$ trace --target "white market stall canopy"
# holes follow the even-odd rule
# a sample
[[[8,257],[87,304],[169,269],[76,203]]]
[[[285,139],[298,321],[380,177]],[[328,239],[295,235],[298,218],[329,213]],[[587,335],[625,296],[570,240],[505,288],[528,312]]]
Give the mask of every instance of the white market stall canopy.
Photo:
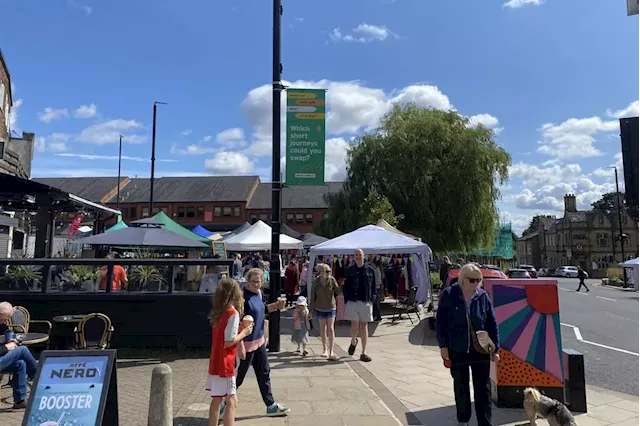
[[[623,263],[618,264],[626,269],[627,268],[631,268],[633,271],[632,277],[635,292],[640,290],[640,258],[636,258],[634,259],[628,260]],[[630,278],[626,271],[623,271],[629,279]]]
[[[368,225],[351,232],[316,245],[312,247],[310,252],[311,256],[324,255],[338,255],[345,254],[352,255],[356,249],[360,248],[367,254],[404,253],[414,253],[423,255],[425,261],[430,260],[431,250],[427,244],[417,241],[413,239],[384,229],[375,225]]]
[[[224,240],[228,251],[265,251],[271,249],[271,242],[272,228],[262,221],[258,221],[246,230],[229,238]],[[280,233],[280,249],[284,250],[289,249],[303,249],[303,242],[299,240]]]
[[[421,265],[421,268],[414,268],[414,280],[418,287],[416,298],[419,303],[423,303],[428,299],[430,290],[430,277],[427,272],[426,267],[431,259],[432,252],[428,245],[410,238],[374,225],[368,225],[351,232],[311,247],[310,252],[310,263],[309,270],[312,275],[316,257],[326,255],[353,255],[356,249],[362,249],[366,255],[371,254],[389,254],[402,253],[415,254],[415,262]]]

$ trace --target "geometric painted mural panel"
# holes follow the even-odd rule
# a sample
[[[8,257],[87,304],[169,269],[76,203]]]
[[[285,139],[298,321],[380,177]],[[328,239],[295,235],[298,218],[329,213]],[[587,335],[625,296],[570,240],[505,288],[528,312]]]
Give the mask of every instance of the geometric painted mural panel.
[[[501,358],[497,366],[498,385],[515,386],[563,387],[564,368],[563,364],[557,283],[550,280],[487,280],[484,285],[493,302],[499,329],[501,344]]]

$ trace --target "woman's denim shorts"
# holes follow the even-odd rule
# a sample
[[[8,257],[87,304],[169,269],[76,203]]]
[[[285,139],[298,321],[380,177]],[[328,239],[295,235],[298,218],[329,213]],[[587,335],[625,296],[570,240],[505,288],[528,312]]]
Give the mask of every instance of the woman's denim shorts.
[[[336,310],[328,311],[320,311],[316,310],[316,318],[318,318],[320,320],[324,319],[335,318],[336,316]]]

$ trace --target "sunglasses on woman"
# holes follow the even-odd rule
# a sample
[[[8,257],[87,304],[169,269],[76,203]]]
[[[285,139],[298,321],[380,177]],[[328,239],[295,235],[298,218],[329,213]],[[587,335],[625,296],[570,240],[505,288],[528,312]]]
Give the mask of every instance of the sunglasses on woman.
[[[473,284],[482,282],[482,278],[467,278],[469,282]]]

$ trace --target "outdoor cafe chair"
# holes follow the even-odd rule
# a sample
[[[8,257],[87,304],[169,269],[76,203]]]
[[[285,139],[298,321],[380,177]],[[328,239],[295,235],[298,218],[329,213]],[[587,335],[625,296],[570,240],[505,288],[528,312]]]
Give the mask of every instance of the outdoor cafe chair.
[[[84,317],[78,324],[74,331],[76,343],[76,348],[81,350],[92,349],[96,349],[103,350],[109,347],[114,329],[110,319],[107,315],[100,313],[92,313]]]
[[[417,302],[416,303],[417,291],[417,286],[413,286],[410,290],[407,296],[401,296],[397,298],[394,308],[395,311],[392,318],[392,322],[402,319],[402,313],[406,314],[412,324],[414,324],[410,314],[412,310],[416,315],[418,319],[418,323],[421,320]]]
[[[51,336],[52,325],[50,321],[44,320],[35,320],[31,319],[29,311],[24,307],[20,306],[16,306],[7,326],[16,333],[28,334],[32,325],[41,325],[44,327],[37,327],[44,329],[37,332],[45,333],[47,336]]]

